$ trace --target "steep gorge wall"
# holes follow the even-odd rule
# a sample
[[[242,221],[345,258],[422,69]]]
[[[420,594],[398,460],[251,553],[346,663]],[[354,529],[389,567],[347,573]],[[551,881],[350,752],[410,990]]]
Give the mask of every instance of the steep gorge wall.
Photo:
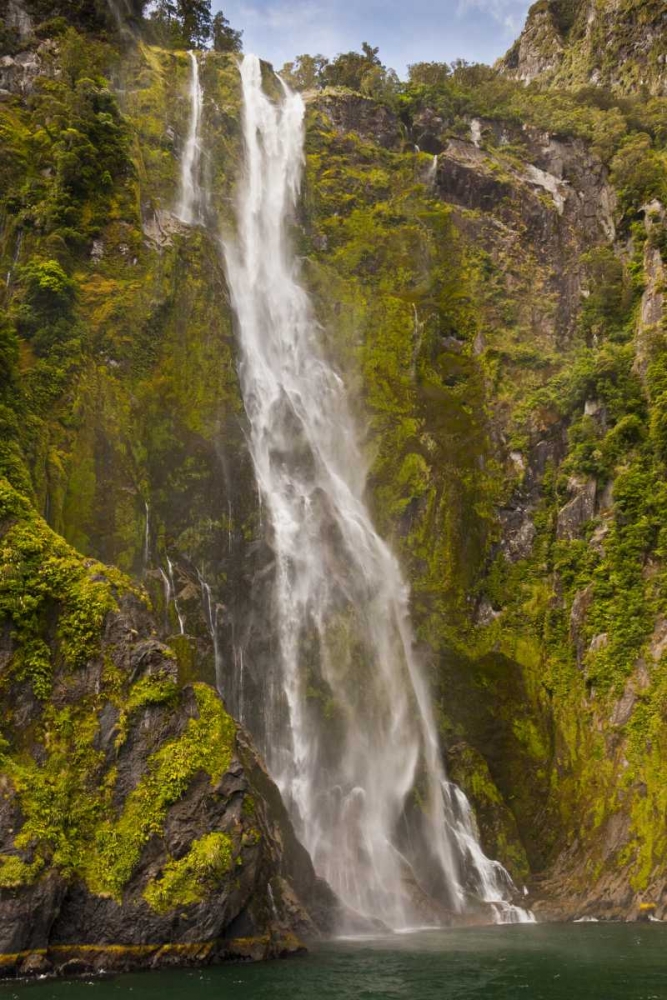
[[[534,81],[559,86],[599,86],[629,94],[645,89],[650,95],[667,96],[667,69],[664,38],[667,31],[667,12],[661,0],[539,0],[531,6],[523,32],[499,64],[503,72],[526,83]]]
[[[487,853],[500,858],[518,878],[549,872],[548,896],[566,900],[560,913],[634,914],[638,897],[662,902],[664,747],[662,580],[663,463],[661,437],[664,258],[664,218],[660,204],[640,214],[641,202],[610,180],[605,143],[619,122],[596,109],[578,112],[512,95],[512,114],[444,120],[426,106],[397,118],[394,112],[356,94],[322,94],[309,104],[306,182],[295,234],[304,274],[367,433],[370,490],[377,522],[408,566],[420,647],[439,701],[439,722],[451,772],[474,801]],[[214,230],[185,228],[174,218],[180,150],[186,133],[188,57],[139,46],[117,58],[112,49],[93,49],[84,62],[70,34],[40,50],[40,70],[0,103],[9,156],[3,170],[2,270],[8,273],[2,471],[79,551],[116,565],[149,585],[161,634],[175,648],[181,681],[215,678],[213,633],[217,641],[219,676],[228,707],[250,725],[271,644],[271,551],[245,446],[231,314]],[[239,152],[239,81],[232,61],[209,54],[203,62],[207,158],[217,218],[228,221]],[[333,710],[327,691],[308,692],[324,713]],[[53,315],[67,317],[56,342],[48,341]],[[96,79],[102,69],[112,80],[110,91]],[[440,155],[415,154],[414,141]],[[246,669],[244,704],[237,684]]]
[[[216,680],[210,629],[216,608],[205,603],[204,573],[216,584],[218,573],[234,594],[246,567],[245,546],[256,517],[256,492],[246,461],[228,301],[215,233],[184,228],[172,213],[178,194],[178,156],[188,118],[188,56],[133,45],[120,56],[116,47],[70,30],[6,60],[0,104],[3,156],[2,256],[4,313],[0,328],[0,696],[3,718],[0,749],[3,795],[0,855],[0,968],[6,973],[76,972],[274,956],[299,951],[302,939],[332,928],[336,903],[317,878],[246,732],[232,719],[211,686]],[[204,69],[212,191],[225,201],[237,168],[238,79],[233,62],[210,56]],[[99,563],[91,555],[134,575],[134,580]],[[155,618],[139,581],[153,591]]]
[[[533,885],[544,913],[633,916],[642,900],[662,912],[664,745],[661,528],[664,473],[658,428],[661,399],[647,373],[660,371],[664,332],[662,245],[665,215],[659,203],[643,209],[612,185],[608,168],[585,140],[508,120],[468,119],[467,127],[431,129],[427,142],[440,151],[436,162],[408,151],[398,122],[391,142],[384,114],[373,129],[370,101],[363,114],[352,99],[341,99],[334,115],[328,98],[314,102],[309,133],[305,272],[327,326],[347,353],[369,416],[370,482],[379,523],[410,566],[415,619],[434,683],[441,692],[441,724],[450,770],[475,802],[486,848],[519,875],[551,873],[546,886]],[[422,110],[417,127],[436,119]]]

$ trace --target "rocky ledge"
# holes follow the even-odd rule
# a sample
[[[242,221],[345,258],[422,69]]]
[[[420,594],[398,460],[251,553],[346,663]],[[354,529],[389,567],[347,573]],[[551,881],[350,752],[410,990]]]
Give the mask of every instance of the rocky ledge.
[[[79,556],[32,511],[30,504],[0,480],[0,694],[3,722],[0,744],[0,971],[5,975],[89,972],[273,957],[300,951],[304,941],[331,930],[336,912],[335,896],[316,876],[308,854],[296,838],[278,792],[241,727],[228,714],[215,689],[205,684],[182,685],[175,653],[159,641],[145,596],[115,571]]]

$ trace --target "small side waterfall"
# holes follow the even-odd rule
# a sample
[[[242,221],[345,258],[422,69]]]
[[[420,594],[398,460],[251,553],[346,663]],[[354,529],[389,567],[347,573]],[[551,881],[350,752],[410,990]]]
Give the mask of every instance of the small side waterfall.
[[[241,355],[240,378],[250,429],[250,446],[260,492],[268,514],[276,562],[273,624],[280,644],[273,673],[265,678],[263,716],[255,734],[318,872],[325,877],[348,906],[401,929],[464,911],[474,897],[495,905],[498,920],[531,919],[508,901],[512,883],[501,865],[486,858],[479,846],[468,802],[462,792],[446,780],[430,693],[415,654],[409,612],[409,593],[395,556],[376,532],[364,501],[365,471],[342,380],[326,359],[318,326],[288,243],[287,230],[299,193],[303,161],[304,105],[281,81],[282,97],[273,101],[263,92],[260,60],[248,54],[241,65],[244,106],[245,172],[239,183],[236,238],[224,242],[225,262],[236,316]]]
[[[189,93],[191,111],[187,138],[181,162],[181,174],[180,199],[176,214],[185,224],[192,225],[201,222],[201,138],[200,134],[203,104],[203,94],[200,81],[198,57],[194,51],[188,51],[191,64],[190,89]]]

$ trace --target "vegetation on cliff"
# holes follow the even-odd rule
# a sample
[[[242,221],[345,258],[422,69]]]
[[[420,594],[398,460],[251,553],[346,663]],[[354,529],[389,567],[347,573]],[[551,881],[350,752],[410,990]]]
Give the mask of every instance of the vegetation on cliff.
[[[665,475],[667,449],[664,294],[667,245],[667,103],[653,54],[646,75],[636,59],[624,80],[612,78],[613,49],[582,28],[584,4],[540,3],[530,18],[548,16],[564,56],[525,87],[511,55],[501,72],[480,66],[416,64],[402,85],[370,45],[332,61],[303,55],[286,71],[308,94],[307,165],[296,238],[307,285],[368,432],[369,490],[378,526],[393,539],[409,572],[419,641],[439,701],[441,730],[451,772],[474,801],[486,849],[518,875],[557,870],[560,892],[605,885],[620,913],[635,893],[653,893],[667,862],[664,829],[666,746]],[[212,676],[214,634],[228,664],[272,654],[255,627],[265,611],[268,552],[245,447],[230,310],[216,239],[204,227],[189,231],[176,220],[177,160],[186,134],[189,61],[184,51],[124,41],[123,57],[112,25],[82,21],[40,30],[30,43],[38,69],[1,101],[0,267],[7,276],[0,329],[0,471],[5,477],[1,612],[15,638],[5,689],[23,685],[40,707],[25,744],[5,748],[4,768],[22,802],[24,840],[4,849],[0,878],[6,888],[34,883],[48,865],[86,880],[91,889],[119,899],[144,848],[199,769],[215,779],[227,766],[233,725],[207,688],[197,688],[193,718],[148,763],[143,777],[117,810],[113,769],[99,781],[98,708],[105,698],[118,712],[113,743],[120,753],[139,714],[153,707],[173,714],[184,696],[172,674],[137,678],[129,688],[106,662],[99,690],[70,705],[55,697],[54,666],[75,676],[98,655],[103,624],[132,585],[117,572],[81,560],[65,542],[148,583],[165,635],[174,634],[181,674]],[[227,223],[239,150],[239,96],[236,66],[223,37],[201,62],[213,209]],[[159,915],[177,899],[195,906],[236,857],[227,840],[201,830],[186,853],[168,857],[141,887],[141,899]],[[646,3],[635,29],[640,33],[661,10]],[[583,52],[606,52],[598,78]],[[49,754],[36,760],[27,747],[32,738]],[[62,538],[31,513],[19,490]]]

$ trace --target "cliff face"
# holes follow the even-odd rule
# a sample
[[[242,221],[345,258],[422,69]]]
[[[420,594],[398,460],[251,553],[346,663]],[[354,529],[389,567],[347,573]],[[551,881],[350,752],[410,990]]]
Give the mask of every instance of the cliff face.
[[[347,135],[344,115],[332,115],[325,99],[314,105],[309,144],[308,218],[312,231],[311,280],[328,326],[347,344],[352,332],[376,452],[371,477],[379,523],[392,535],[410,569],[419,634],[441,689],[441,723],[451,771],[474,801],[487,849],[519,875],[533,871],[537,911],[564,916],[633,917],[642,901],[664,912],[662,823],[665,758],[661,530],[664,471],[659,428],[661,352],[665,329],[664,290],[665,102],[655,97],[641,126],[625,116],[639,101],[618,102],[596,90],[587,97],[562,90],[519,92],[496,78],[478,76],[467,93],[415,85],[399,107],[406,137],[438,157],[407,162],[386,150],[387,122],[382,120],[374,141],[367,111]],[[662,61],[667,37],[658,36]]]
[[[324,92],[308,101],[305,189],[294,235],[307,284],[367,435],[369,493],[377,523],[409,570],[420,650],[438,698],[439,724],[450,771],[474,802],[485,849],[542,892],[545,913],[633,915],[641,899],[665,909],[665,738],[664,415],[666,114],[664,98],[618,100],[601,88],[591,94],[524,87],[502,76],[463,70],[440,87],[408,86],[390,106],[347,92]],[[16,43],[2,65],[1,269],[6,275],[0,341],[0,470],[7,479],[2,578],[4,751],[7,819],[0,872],[3,944],[16,966],[35,948],[56,965],[85,956],[74,945],[170,945],[162,954],[123,951],[121,962],[213,957],[249,948],[276,954],[292,932],[326,924],[317,885],[237,717],[256,735],[264,665],[273,654],[271,623],[272,552],[247,452],[230,307],[215,227],[184,227],[175,217],[179,158],[187,131],[188,56],[127,42],[123,48],[63,29],[57,36]],[[239,84],[233,60],[210,53],[201,61],[212,218],[231,226],[230,202],[239,159]],[[585,84],[571,53],[602,50],[580,5],[565,13],[551,4],[534,7],[511,75]],[[186,748],[195,728],[204,758],[173,787],[173,799],[150,802],[151,827],[133,839],[133,813],[154,790],[153,778]],[[36,603],[17,638],[16,564],[48,551],[65,574],[19,582]],[[645,78],[654,95],[664,94],[664,29]],[[625,4],[616,13],[660,27],[661,7]],[[153,618],[125,576],[85,562],[83,556],[115,565],[151,593]],[[278,899],[278,923],[268,914],[266,882]],[[329,712],[328,692],[310,689],[312,702]],[[18,490],[61,538],[52,534],[13,491]],[[633,80],[607,77],[607,82],[632,94]],[[205,683],[219,680],[225,709]]]
[[[256,494],[245,457],[229,313],[215,233],[184,228],[171,212],[177,200],[179,148],[187,127],[188,56],[133,46],[121,58],[115,45],[61,27],[56,38],[20,40],[3,62],[0,117],[3,140],[2,256],[6,277],[0,339],[1,502],[0,507],[0,700],[2,704],[2,818],[0,822],[0,963],[6,973],[64,972],[274,956],[302,949],[301,941],[332,927],[336,901],[319,882],[247,733],[232,719],[214,689],[213,621],[218,617],[215,602],[206,604],[204,573],[228,575],[232,589],[246,566],[237,552],[256,513]],[[207,89],[213,190],[225,200],[237,162],[238,79],[233,61],[209,56],[203,75]],[[94,561],[90,556],[118,565],[137,581]],[[140,582],[153,591],[155,616]]]
[[[3,481],[0,502],[3,738],[1,752],[3,783],[0,855],[0,967],[5,973],[70,972],[162,964],[172,961],[203,962],[232,957],[269,957],[301,949],[299,935],[311,937],[331,927],[335,906],[331,893],[317,882],[309,857],[296,839],[278,793],[241,728],[230,718],[216,692],[201,682],[185,684],[172,650],[159,641],[144,597],[119,573],[78,555],[31,511],[28,504]]]
[[[655,96],[667,96],[667,66],[665,62],[665,34],[667,30],[667,13],[661,0],[540,0],[531,7],[522,34],[499,64],[499,68],[514,79],[566,87],[596,85],[624,93],[636,93],[640,88]]]

